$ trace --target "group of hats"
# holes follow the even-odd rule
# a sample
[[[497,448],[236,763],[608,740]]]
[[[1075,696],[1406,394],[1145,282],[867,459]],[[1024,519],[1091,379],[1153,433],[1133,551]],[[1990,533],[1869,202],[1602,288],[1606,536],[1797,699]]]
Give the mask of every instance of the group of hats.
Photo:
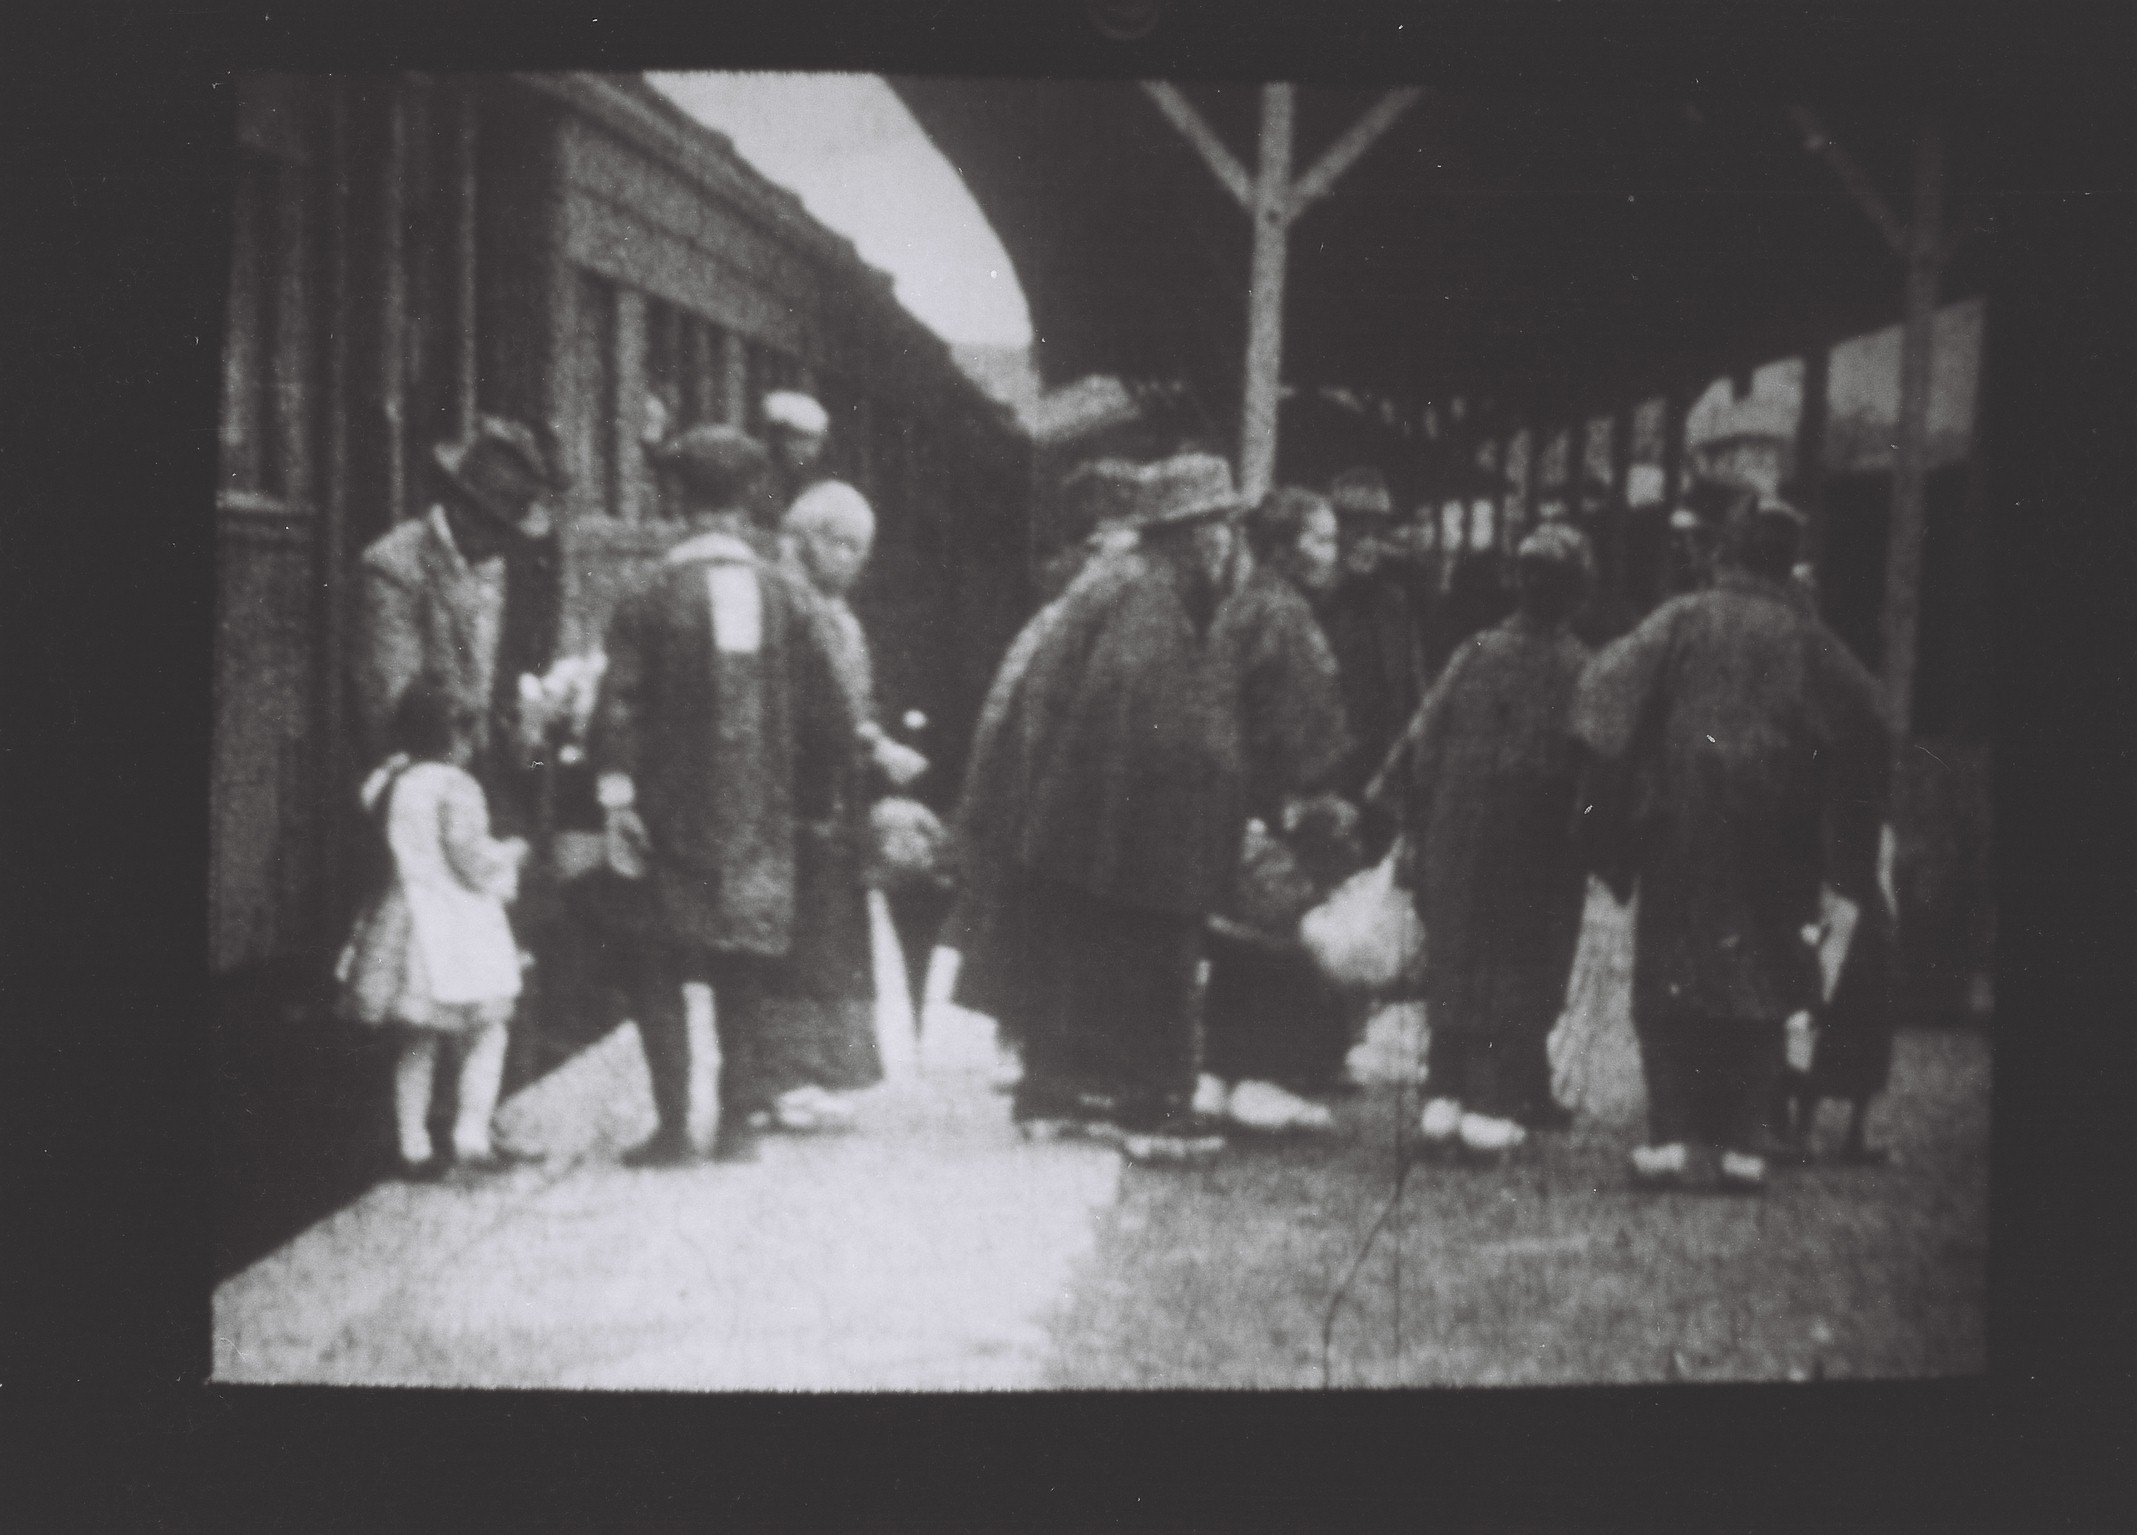
[[[1118,458],[1099,459],[1080,466],[1063,481],[1063,495],[1093,523],[1148,531],[1228,517],[1244,509],[1247,502],[1236,490],[1229,462],[1214,454],[1188,451],[1144,466]]]
[[[563,490],[568,482],[555,432],[545,426],[533,427],[485,414],[463,439],[437,444],[432,453],[442,475],[473,508],[502,524],[534,537],[548,530],[540,503]],[[658,468],[672,472],[688,490],[714,500],[731,500],[746,494],[770,466],[766,449],[746,432],[724,425],[698,425],[675,434],[650,452],[649,459]],[[794,391],[776,391],[764,400],[767,426],[806,436],[823,436],[828,429],[828,414],[814,399]]]

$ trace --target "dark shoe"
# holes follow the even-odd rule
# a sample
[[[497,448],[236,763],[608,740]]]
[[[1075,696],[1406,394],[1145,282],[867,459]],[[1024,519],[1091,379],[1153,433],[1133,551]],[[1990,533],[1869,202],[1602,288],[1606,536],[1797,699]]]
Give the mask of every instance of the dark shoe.
[[[1525,1128],[1533,1132],[1554,1133],[1570,1130],[1576,1121],[1576,1111],[1552,1099],[1530,1109],[1519,1118]]]
[[[538,1165],[547,1160],[543,1153],[518,1146],[495,1145],[485,1154],[469,1156],[455,1154],[455,1167],[462,1171],[484,1175],[502,1173],[517,1167]]]
[[[1889,1148],[1882,1146],[1857,1145],[1842,1147],[1835,1155],[1834,1160],[1841,1165],[1863,1167],[1883,1167],[1891,1164],[1892,1156]]]
[[[715,1136],[707,1157],[713,1162],[732,1165],[752,1163],[760,1160],[760,1138],[755,1132],[743,1126],[731,1126],[722,1125]]]
[[[422,1162],[413,1162],[400,1158],[396,1159],[394,1175],[398,1180],[411,1183],[436,1183],[446,1175],[448,1164],[444,1158],[434,1155]]]
[[[695,1153],[686,1136],[657,1131],[650,1138],[624,1153],[620,1159],[621,1165],[634,1169],[659,1169],[683,1166],[695,1160]]]

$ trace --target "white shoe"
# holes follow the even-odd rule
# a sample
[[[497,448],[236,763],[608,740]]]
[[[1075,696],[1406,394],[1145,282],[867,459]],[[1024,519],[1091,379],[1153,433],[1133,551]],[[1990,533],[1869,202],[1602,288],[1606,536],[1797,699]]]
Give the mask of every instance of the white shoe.
[[[1766,1178],[1766,1161],[1762,1156],[1725,1150],[1720,1157],[1719,1178],[1723,1188],[1746,1192],[1756,1192],[1764,1189]]]
[[[1460,1129],[1464,1112],[1458,1101],[1440,1097],[1427,1103],[1420,1119],[1420,1133],[1427,1142],[1443,1144],[1453,1141]]]
[[[1192,1109],[1196,1114],[1211,1118],[1223,1117],[1226,1113],[1230,1099],[1230,1089],[1225,1082],[1214,1076],[1205,1073],[1199,1077],[1192,1101]]]
[[[1689,1169],[1689,1152],[1686,1145],[1680,1142],[1657,1146],[1638,1146],[1632,1150],[1630,1159],[1635,1183],[1651,1187],[1675,1185],[1683,1180]]]
[[[1469,1151],[1486,1154],[1508,1153],[1521,1147],[1528,1137],[1525,1129],[1513,1120],[1465,1112],[1460,1122],[1459,1134],[1463,1146]]]
[[[1221,1136],[1200,1134],[1130,1133],[1122,1137],[1121,1150],[1130,1161],[1149,1164],[1185,1164],[1207,1160],[1225,1151],[1225,1141]]]
[[[1270,1133],[1299,1130],[1318,1130],[1332,1128],[1333,1118],[1327,1109],[1267,1081],[1247,1081],[1232,1088],[1227,1107],[1228,1118],[1244,1128]]]

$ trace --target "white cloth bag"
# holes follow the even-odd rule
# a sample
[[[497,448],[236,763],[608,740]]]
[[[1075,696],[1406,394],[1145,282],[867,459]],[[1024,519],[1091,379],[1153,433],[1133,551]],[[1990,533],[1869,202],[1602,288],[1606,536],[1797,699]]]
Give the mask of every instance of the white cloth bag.
[[[1399,887],[1394,876],[1400,845],[1378,864],[1348,879],[1300,921],[1300,939],[1317,967],[1331,983],[1349,990],[1372,993],[1392,990],[1423,963],[1426,935],[1408,891]]]

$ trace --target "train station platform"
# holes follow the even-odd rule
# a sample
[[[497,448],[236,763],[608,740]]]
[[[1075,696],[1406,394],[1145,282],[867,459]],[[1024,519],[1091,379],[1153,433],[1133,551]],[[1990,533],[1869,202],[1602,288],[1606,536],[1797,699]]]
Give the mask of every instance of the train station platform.
[[[383,1183],[224,1284],[214,1298],[214,1379],[232,1383],[706,1390],[1016,1389],[1039,1385],[1047,1347],[1044,1324],[1120,1181],[1118,1155],[1093,1145],[1023,1145],[989,1079],[993,1059],[983,1019],[932,1009],[929,1055],[890,1053],[888,1081],[864,1096],[853,1133],[767,1139],[759,1164],[630,1171],[616,1157],[654,1123],[642,1053],[628,1024],[508,1104],[503,1119],[513,1138],[546,1148],[548,1160],[468,1186]],[[912,1039],[894,943],[883,943],[892,972],[883,976],[885,1040]]]

